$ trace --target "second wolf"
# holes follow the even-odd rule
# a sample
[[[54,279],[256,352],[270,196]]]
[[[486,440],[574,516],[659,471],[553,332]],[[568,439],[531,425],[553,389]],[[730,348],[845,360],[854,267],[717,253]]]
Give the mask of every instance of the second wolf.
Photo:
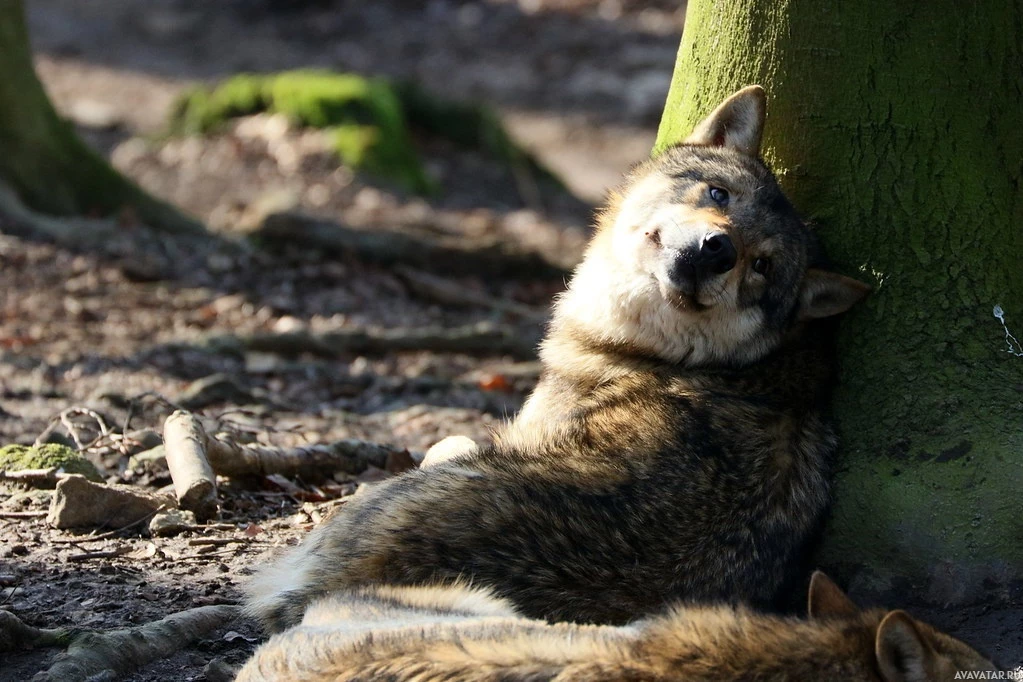
[[[828,577],[817,571],[810,582],[807,620],[756,614],[746,609],[715,606],[674,607],[656,616],[621,627],[546,623],[519,617],[508,603],[494,598],[485,590],[456,585],[443,587],[368,587],[335,594],[311,605],[301,624],[273,637],[256,652],[238,676],[238,682],[352,682],[358,680],[474,682],[639,682],[704,682],[842,680],[846,682],[922,682],[961,679],[995,679],[996,667],[974,649],[901,611],[860,610]]]
[[[823,413],[833,377],[827,317],[844,311],[867,293],[868,286],[825,270],[820,248],[758,156],[765,110],[764,91],[753,85],[723,102],[686,141],[638,168],[612,198],[585,257],[557,306],[541,352],[544,374],[519,416],[496,435],[494,445],[474,448],[449,461],[407,473],[350,502],[283,561],[256,576],[247,607],[273,631],[298,623],[311,600],[341,588],[370,583],[411,584],[469,579],[510,600],[523,615],[554,620],[618,623],[658,610],[667,600],[722,601],[769,605],[818,525],[829,501],[829,476],[835,439]]]

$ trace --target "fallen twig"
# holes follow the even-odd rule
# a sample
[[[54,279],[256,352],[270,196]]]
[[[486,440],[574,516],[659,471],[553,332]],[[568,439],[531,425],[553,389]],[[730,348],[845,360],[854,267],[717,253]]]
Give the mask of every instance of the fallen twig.
[[[458,327],[429,327],[378,329],[350,329],[319,333],[299,331],[274,334],[267,333],[244,336],[221,336],[209,338],[206,344],[214,348],[268,352],[286,355],[298,355],[304,353],[326,357],[354,354],[377,355],[397,352],[424,351],[481,355],[508,355],[520,359],[531,359],[535,357],[539,338],[539,328],[524,332],[518,329],[486,323]]]
[[[300,478],[308,482],[326,479],[338,472],[358,474],[370,467],[397,470],[412,465],[411,458],[403,457],[404,449],[353,439],[348,439],[332,443],[292,447],[277,447],[253,443],[239,444],[218,436],[209,435],[202,426],[200,417],[185,411],[177,411],[165,422],[165,444],[170,465],[173,450],[182,462],[169,468],[181,505],[185,506],[188,492],[196,481],[214,481],[214,474],[235,478],[279,476]],[[215,510],[216,488],[212,487],[212,503]]]
[[[68,561],[79,562],[101,559],[114,558],[127,553],[131,550],[127,548],[120,548],[115,550],[106,551],[86,552],[70,555],[67,558]]]
[[[37,484],[43,483],[48,484],[54,484],[58,481],[71,475],[61,471],[57,466],[45,469],[26,469],[14,471],[0,471],[0,480],[5,480]]]
[[[37,438],[34,443],[35,448],[41,446],[50,435],[58,424],[63,426],[72,438],[80,452],[112,434],[103,416],[91,409],[79,406],[74,406],[61,411],[55,418],[53,418],[44,430]],[[71,420],[76,416],[86,416],[95,421],[98,427],[99,435],[87,443],[83,443],[80,437],[80,427]]]
[[[222,556],[230,554],[236,554],[240,548],[234,548],[232,549],[228,549],[217,551],[211,551],[185,555],[182,555],[174,557],[174,561],[182,560],[209,559],[209,557]]]
[[[216,515],[218,505],[215,473],[207,458],[207,436],[201,422],[189,412],[178,410],[169,416],[164,423],[164,444],[168,468],[174,483],[175,491],[180,507],[192,511],[201,522]]]
[[[372,466],[382,469],[386,467],[388,455],[401,449],[355,439],[348,439],[328,444],[318,444],[285,448],[253,444],[238,444],[212,437],[207,442],[207,456],[215,471],[229,477],[263,476],[278,474],[288,477],[298,477],[308,481],[322,480],[337,472],[357,474]]]
[[[61,412],[60,419],[65,428],[74,440],[80,451],[86,449],[94,443],[110,434],[110,430],[103,417],[96,412],[90,409],[82,407],[72,407]],[[79,436],[79,427],[71,420],[71,416],[83,415],[92,418],[97,424],[99,428],[99,435],[87,444],[83,444]]]
[[[38,518],[47,516],[48,512],[44,511],[30,511],[16,512],[0,511],[0,518],[9,518],[13,519],[22,518]]]
[[[250,539],[232,538],[197,538],[193,539],[189,539],[187,544],[190,546],[221,546],[231,544],[250,544],[254,541]]]

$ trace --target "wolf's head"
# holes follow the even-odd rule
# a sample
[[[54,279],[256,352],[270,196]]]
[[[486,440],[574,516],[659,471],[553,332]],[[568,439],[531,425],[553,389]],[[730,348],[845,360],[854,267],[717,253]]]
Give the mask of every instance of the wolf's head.
[[[837,623],[847,633],[852,634],[861,629],[860,638],[866,633],[872,634],[876,669],[884,682],[911,682],[965,678],[960,671],[980,671],[997,672],[996,667],[985,657],[966,644],[899,610],[891,611],[876,609],[861,611],[829,577],[816,570],[811,579],[808,601],[808,614],[811,621]],[[853,651],[856,647],[856,637],[847,637]],[[830,655],[839,655],[842,651],[832,650]]]
[[[819,251],[815,239],[781,191],[772,173],[758,157],[765,111],[765,92],[758,86],[750,86],[728,98],[685,141],[638,167],[612,196],[582,265],[578,268],[569,290],[559,302],[555,323],[600,344],[609,344],[672,362],[693,365],[752,362],[776,348],[788,329],[802,320],[830,316],[846,310],[870,290],[866,284],[814,267]]]

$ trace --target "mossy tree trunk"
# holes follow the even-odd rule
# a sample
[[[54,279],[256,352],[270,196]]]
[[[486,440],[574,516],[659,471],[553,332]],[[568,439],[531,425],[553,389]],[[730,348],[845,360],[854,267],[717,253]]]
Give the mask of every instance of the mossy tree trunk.
[[[22,0],[0,0],[0,182],[8,185],[26,205],[37,211],[53,215],[108,215],[129,208],[139,220],[153,228],[174,232],[201,232],[201,226],[166,204],[153,198],[122,176],[77,137],[71,125],[57,115],[34,71],[27,35]]]
[[[655,152],[684,138],[695,124],[725,96],[747,84],[762,83],[769,95],[764,154],[798,208],[818,225],[830,253],[845,270],[875,285],[873,296],[845,319],[840,343],[841,382],[835,405],[842,440],[833,511],[818,560],[860,592],[880,594],[906,588],[932,602],[961,603],[1008,592],[1005,587],[1023,573],[1023,358],[1008,353],[1005,333],[992,308],[1000,306],[1009,329],[1023,338],[1023,55],[1023,4],[1018,0],[931,0],[927,2],[780,0],[690,0],[685,30]]]

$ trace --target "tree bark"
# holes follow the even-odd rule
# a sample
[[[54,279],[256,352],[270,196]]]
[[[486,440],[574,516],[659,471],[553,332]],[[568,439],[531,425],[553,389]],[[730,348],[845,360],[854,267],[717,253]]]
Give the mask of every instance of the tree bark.
[[[26,205],[38,211],[53,215],[109,215],[128,210],[133,216],[150,227],[176,233],[203,233],[202,226],[165,203],[153,198],[122,176],[78,138],[71,125],[57,115],[34,71],[21,0],[0,0],[0,182],[9,185]]]
[[[764,85],[769,95],[764,155],[797,207],[816,224],[835,262],[874,285],[874,295],[845,319],[840,339],[841,379],[835,403],[841,438],[834,507],[817,560],[861,593],[881,596],[911,585],[913,593],[935,603],[964,603],[997,594],[1023,571],[1023,515],[1020,510],[1023,470],[1023,358],[1007,352],[1006,330],[992,312],[999,305],[1009,330],[1023,336],[1023,137],[1019,125],[1023,106],[1023,2],[936,0],[916,3],[725,0],[690,0],[685,30],[655,152],[680,141],[724,96],[752,82]]]

